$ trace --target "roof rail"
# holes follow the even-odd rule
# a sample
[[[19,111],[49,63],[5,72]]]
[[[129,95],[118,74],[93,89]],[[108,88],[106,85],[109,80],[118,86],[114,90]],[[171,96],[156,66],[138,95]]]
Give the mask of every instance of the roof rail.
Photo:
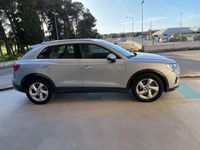
[[[62,42],[75,41],[81,41],[79,40],[84,41],[93,41],[97,39],[95,39],[87,38],[89,39],[85,38],[83,39],[69,39],[57,40],[47,41],[40,43],[43,44],[49,44],[53,43]]]

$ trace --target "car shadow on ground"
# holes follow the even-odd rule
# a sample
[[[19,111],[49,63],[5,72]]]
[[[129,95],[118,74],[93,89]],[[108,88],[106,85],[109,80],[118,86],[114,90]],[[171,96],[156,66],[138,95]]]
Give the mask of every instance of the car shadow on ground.
[[[130,93],[77,93],[75,94],[69,94],[55,95],[54,97],[50,102],[51,104],[56,103],[68,103],[85,102],[90,102],[107,101],[130,101],[137,102],[133,95]]]
[[[129,102],[137,104],[139,103],[144,104],[150,104],[137,101],[135,97],[130,93],[79,93],[73,94],[69,93],[71,94],[65,94],[55,95],[54,98],[52,98],[48,104],[44,105],[37,105],[40,106],[57,105],[64,104],[62,105],[68,104],[72,104],[81,103],[79,104],[89,103],[108,102],[122,102],[122,103],[126,102],[130,103]],[[151,103],[158,103],[156,102],[162,103],[168,101],[172,101],[178,97],[176,95],[174,99],[172,96],[174,95],[172,91],[171,95],[170,93],[163,93],[163,95],[156,101]],[[23,101],[23,105],[32,106],[36,104],[31,103],[26,96],[24,96]]]
[[[78,103],[82,104],[86,103],[86,104],[102,102],[123,102],[121,103],[128,102],[128,103],[130,102],[133,104],[148,104],[150,103],[146,103],[138,102],[134,96],[130,92],[128,93],[78,93],[58,94],[53,97],[48,104],[44,105],[37,105],[38,107],[42,106],[57,105],[74,104]],[[172,92],[170,93],[163,93],[163,95],[156,101],[152,103],[162,102],[161,103],[168,101],[172,101],[175,99],[179,98],[180,96],[175,93],[177,92]],[[35,105],[36,104],[31,103],[25,95],[21,95],[20,101],[22,101],[17,105],[25,105],[29,107],[29,108]],[[18,101],[17,98],[16,101]]]

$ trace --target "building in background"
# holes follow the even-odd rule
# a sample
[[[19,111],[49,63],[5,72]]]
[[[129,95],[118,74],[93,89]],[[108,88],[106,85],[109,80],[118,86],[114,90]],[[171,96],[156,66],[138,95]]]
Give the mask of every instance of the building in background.
[[[198,32],[196,31],[200,31],[200,28],[196,28],[182,27],[177,27],[175,28],[169,28],[160,30],[154,33],[153,34],[154,39],[158,42],[176,42],[180,41],[180,42],[184,41],[188,41],[188,39],[192,39],[190,38],[195,36],[190,36],[196,33]]]
[[[176,34],[181,34],[179,33],[184,34],[193,33],[194,31],[189,28],[183,27],[178,27],[176,28],[169,28],[160,30],[154,33],[153,32],[153,36],[159,37],[168,36],[172,36]]]

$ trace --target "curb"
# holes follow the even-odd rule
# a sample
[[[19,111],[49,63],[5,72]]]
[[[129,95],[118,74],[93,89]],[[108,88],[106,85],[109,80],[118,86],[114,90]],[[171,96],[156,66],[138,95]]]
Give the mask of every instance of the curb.
[[[193,76],[188,75],[184,76],[181,76],[182,79],[188,79],[186,78],[191,79],[195,79],[200,78],[200,76]]]
[[[174,52],[188,51],[195,51],[200,50],[200,48],[196,49],[167,49],[153,50],[145,50],[145,52],[152,53],[161,53]]]
[[[0,92],[10,90],[15,88],[12,87],[8,87],[0,89]]]

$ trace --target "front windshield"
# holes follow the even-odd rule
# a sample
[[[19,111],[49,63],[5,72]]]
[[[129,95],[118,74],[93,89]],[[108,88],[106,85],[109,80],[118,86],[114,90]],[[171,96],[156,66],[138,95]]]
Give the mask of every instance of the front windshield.
[[[121,47],[110,42],[104,41],[102,41],[102,42],[113,49],[114,49],[119,53],[128,58],[129,58],[134,55],[132,54],[134,53],[132,53]]]

